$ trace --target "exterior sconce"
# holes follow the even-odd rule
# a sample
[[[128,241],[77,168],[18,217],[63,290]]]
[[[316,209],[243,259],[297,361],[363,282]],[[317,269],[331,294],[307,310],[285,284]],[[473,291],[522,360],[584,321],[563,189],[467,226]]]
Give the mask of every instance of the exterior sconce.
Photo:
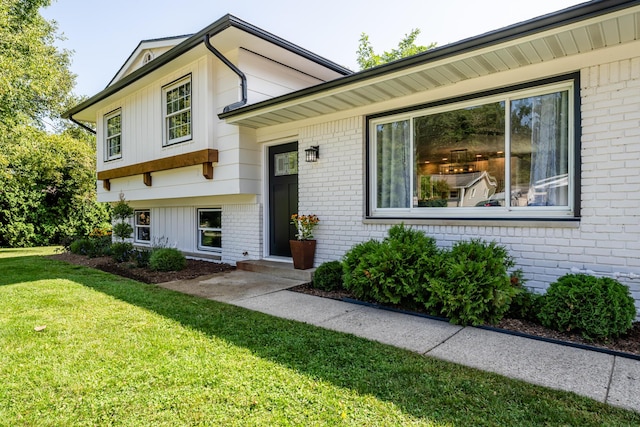
[[[319,158],[319,146],[311,146],[310,148],[305,150],[305,161],[308,162],[316,162]]]

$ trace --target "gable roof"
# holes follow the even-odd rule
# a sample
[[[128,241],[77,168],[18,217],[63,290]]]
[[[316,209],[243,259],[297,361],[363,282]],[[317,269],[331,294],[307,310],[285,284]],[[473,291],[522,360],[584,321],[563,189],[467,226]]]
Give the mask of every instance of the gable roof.
[[[187,35],[144,40],[141,41],[112,79],[107,85],[107,87],[111,85],[133,71],[136,63],[140,60],[144,52],[148,50],[167,50],[177,45],[193,35]]]
[[[600,49],[640,40],[640,0],[598,0],[585,3],[434,49],[409,57],[305,89],[220,114],[220,118],[230,123],[255,128],[281,124],[296,120],[302,120],[345,111],[454,84],[462,81]]]
[[[74,121],[81,120],[91,122],[95,120],[94,109],[97,104],[149,77],[153,73],[162,67],[183,56],[204,44],[205,37],[210,37],[213,44],[220,50],[251,44],[257,53],[277,61],[296,67],[301,71],[310,75],[314,75],[323,81],[350,74],[352,71],[331,61],[237,18],[233,15],[227,14],[212,24],[191,36],[168,51],[134,71],[113,82],[103,90],[64,113],[63,117]]]

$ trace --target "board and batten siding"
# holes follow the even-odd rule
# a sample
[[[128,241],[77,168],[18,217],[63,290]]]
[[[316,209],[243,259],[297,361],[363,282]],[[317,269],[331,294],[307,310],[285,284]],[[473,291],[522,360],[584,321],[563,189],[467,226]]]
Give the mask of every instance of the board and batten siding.
[[[582,168],[581,191],[581,217],[577,226],[547,226],[534,222],[512,226],[482,225],[460,222],[454,225],[443,225],[415,222],[412,226],[435,238],[441,247],[450,247],[456,240],[478,238],[496,242],[506,247],[524,273],[528,286],[542,292],[555,280],[566,273],[583,272],[616,278],[629,287],[640,313],[640,173],[640,56],[582,68],[580,89],[582,117],[581,160]],[[383,239],[392,223],[365,220],[365,115],[357,115],[324,122],[317,121],[297,128],[300,154],[303,159],[304,149],[319,144],[322,155],[317,163],[300,162],[299,179],[299,212],[317,214],[321,221],[315,233],[317,241],[316,264],[341,258],[353,245],[372,238]],[[268,139],[269,134],[263,130],[262,138]],[[276,132],[285,133],[281,126]]]
[[[195,258],[214,259],[234,265],[237,261],[251,259],[261,259],[263,250],[262,241],[262,206],[253,200],[230,196],[221,198],[211,197],[200,198],[189,200],[176,200],[177,206],[166,206],[167,201],[139,201],[130,204],[134,209],[149,209],[151,214],[151,240],[150,245],[161,243],[178,249],[190,257]],[[217,252],[198,249],[198,209],[219,207],[222,211],[222,252]]]

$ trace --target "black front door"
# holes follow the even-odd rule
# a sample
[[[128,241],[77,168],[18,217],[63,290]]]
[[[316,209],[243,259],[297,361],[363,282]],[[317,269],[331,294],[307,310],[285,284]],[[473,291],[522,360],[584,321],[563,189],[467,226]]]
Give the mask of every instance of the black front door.
[[[269,148],[269,209],[270,243],[269,255],[291,257],[289,240],[295,239],[295,228],[290,222],[291,215],[297,213],[298,205],[298,142],[275,146]]]

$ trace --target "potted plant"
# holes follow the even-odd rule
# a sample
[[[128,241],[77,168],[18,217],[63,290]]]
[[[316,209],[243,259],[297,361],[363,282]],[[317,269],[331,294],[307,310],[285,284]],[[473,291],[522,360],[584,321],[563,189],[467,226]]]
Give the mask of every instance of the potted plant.
[[[313,230],[319,222],[318,216],[312,214],[306,215],[293,214],[291,217],[291,223],[295,226],[297,231],[296,236],[296,240],[290,240],[290,246],[295,269],[309,269],[313,267],[314,261],[316,242],[313,238]]]

